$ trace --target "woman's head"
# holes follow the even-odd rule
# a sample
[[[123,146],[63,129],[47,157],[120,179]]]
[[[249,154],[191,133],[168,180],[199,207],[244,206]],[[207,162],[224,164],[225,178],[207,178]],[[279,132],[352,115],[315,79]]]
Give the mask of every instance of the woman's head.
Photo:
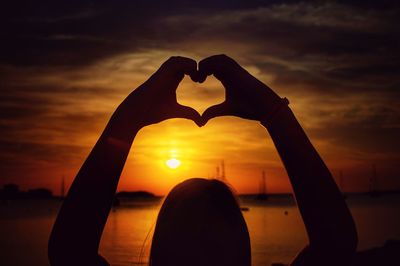
[[[235,197],[229,187],[221,181],[195,178],[184,181],[173,188],[166,198],[159,213],[152,242],[150,257],[150,266],[170,265],[179,266],[202,265],[251,266],[250,240],[247,227]]]

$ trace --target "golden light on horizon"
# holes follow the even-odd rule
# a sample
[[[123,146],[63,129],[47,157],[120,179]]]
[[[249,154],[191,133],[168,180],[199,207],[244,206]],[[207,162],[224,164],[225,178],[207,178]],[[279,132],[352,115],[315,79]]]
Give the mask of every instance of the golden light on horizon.
[[[171,158],[166,161],[166,165],[171,169],[175,169],[179,167],[181,165],[181,161],[175,158]]]

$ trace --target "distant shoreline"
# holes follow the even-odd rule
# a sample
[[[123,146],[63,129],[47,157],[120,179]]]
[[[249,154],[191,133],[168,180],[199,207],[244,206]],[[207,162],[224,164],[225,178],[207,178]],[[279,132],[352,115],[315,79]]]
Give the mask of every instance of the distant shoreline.
[[[0,200],[12,200],[16,199],[21,200],[28,199],[26,200],[37,199],[63,199],[63,196],[59,196],[53,195],[51,190],[45,188],[41,188],[31,189],[27,191],[20,191],[18,185],[12,184],[6,184],[0,191]],[[121,199],[159,199],[165,197],[165,195],[156,195],[151,192],[142,190],[136,191],[123,191],[117,192],[115,196],[116,200]],[[395,195],[400,194],[400,190],[386,190],[382,191],[376,190],[378,191],[362,192],[347,192],[343,193],[343,197],[364,196],[368,196],[374,198],[383,196],[388,195]],[[267,193],[260,198],[260,194],[255,193],[253,194],[238,194],[238,197],[242,199],[248,199],[265,198],[263,199],[272,198],[291,198],[294,196],[290,193]]]

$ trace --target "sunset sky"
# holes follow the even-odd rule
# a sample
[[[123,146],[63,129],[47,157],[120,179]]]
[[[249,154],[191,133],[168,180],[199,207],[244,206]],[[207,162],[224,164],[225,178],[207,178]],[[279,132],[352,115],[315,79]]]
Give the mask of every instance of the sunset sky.
[[[43,1],[26,4],[15,2],[2,7],[0,54],[0,186],[9,183],[16,183],[23,189],[46,187],[59,194],[62,176],[68,187],[117,106],[134,89],[142,83],[171,55],[180,55],[190,57],[198,61],[208,56],[223,53],[229,55],[282,96],[290,100],[292,109],[337,180],[339,171],[343,171],[343,186],[345,191],[366,191],[375,163],[381,189],[400,189],[400,87],[400,29],[399,25],[400,7],[389,5],[384,1],[378,1],[379,5],[357,4],[350,1],[322,1],[313,3],[292,1],[199,1],[195,3],[173,0],[156,2],[148,1],[110,1],[103,3],[88,1]],[[173,119],[142,129],[135,140],[121,178],[119,190],[147,190],[163,196],[175,183],[190,177],[215,177],[217,164],[225,160],[227,179],[239,193],[253,193],[258,191],[261,171],[265,170],[267,177],[267,189],[271,192],[289,192],[290,188],[286,173],[268,134],[259,123],[232,117],[212,119],[204,128],[198,128],[191,120]],[[178,89],[178,101],[201,112],[224,99],[224,87],[214,78],[210,76],[204,84],[196,84],[186,77]],[[166,161],[172,158],[180,159],[181,165],[175,169],[166,167]]]

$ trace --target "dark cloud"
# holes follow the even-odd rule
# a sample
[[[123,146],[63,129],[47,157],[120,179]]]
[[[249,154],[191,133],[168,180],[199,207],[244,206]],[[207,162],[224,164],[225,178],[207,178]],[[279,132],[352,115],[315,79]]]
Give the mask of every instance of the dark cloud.
[[[1,12],[0,75],[0,139],[2,164],[0,169],[10,169],[10,162],[20,154],[27,161],[31,158],[53,162],[67,161],[87,148],[82,146],[82,141],[74,146],[69,143],[79,142],[83,130],[88,135],[100,132],[113,109],[132,87],[131,82],[141,83],[169,53],[179,53],[199,58],[222,52],[231,55],[278,91],[292,100],[292,106],[300,111],[299,116],[312,136],[333,146],[342,145],[354,150],[357,158],[378,153],[393,158],[399,157],[397,138],[400,126],[399,93],[400,79],[400,31],[398,25],[400,7],[385,1],[320,1],[314,2],[288,1],[174,1],[114,1],[110,2],[74,1],[46,1],[27,3],[12,1],[4,5]],[[221,97],[221,92],[204,85],[197,93],[186,91],[183,95],[194,102]],[[107,100],[109,105],[100,105]]]
[[[205,10],[211,9],[217,12],[221,10],[235,9],[260,5],[264,1],[256,1],[252,3],[243,3],[243,1],[222,1],[218,4],[213,1],[192,2],[175,0],[173,1],[134,1],[100,2],[94,3],[90,1],[68,2],[60,2],[44,1],[39,4],[33,3],[10,2],[4,7],[2,47],[0,54],[0,60],[6,64],[27,65],[80,65],[128,51],[134,51],[144,48],[159,47],[160,42],[176,41],[179,36],[166,32],[174,29],[165,29],[165,25],[161,24],[159,19],[171,15],[180,14],[201,13]],[[185,23],[179,26],[185,28]],[[186,30],[192,30],[186,26]]]
[[[1,158],[4,165],[3,167],[14,168],[23,167],[27,165],[32,165],[46,163],[55,163],[62,165],[66,161],[71,162],[71,158],[82,160],[83,154],[86,150],[80,146],[68,145],[47,144],[26,142],[14,142],[0,141],[0,146],[3,152]],[[8,156],[4,156],[5,153]]]
[[[25,65],[80,65],[128,51],[135,51],[143,49],[167,47],[180,44],[188,38],[209,39],[223,39],[252,42],[256,41],[267,44],[262,53],[278,51],[298,60],[309,53],[327,55],[382,53],[397,52],[398,38],[393,35],[397,30],[396,23],[399,11],[395,9],[384,9],[376,12],[374,8],[363,8],[341,4],[325,2],[321,4],[290,3],[282,4],[277,1],[217,1],[205,1],[194,3],[176,0],[167,2],[151,3],[140,1],[124,1],[94,4],[88,1],[82,1],[71,3],[56,3],[49,2],[41,4],[25,5],[18,4],[14,7],[6,8],[4,34],[0,56],[1,61],[12,64]]]

